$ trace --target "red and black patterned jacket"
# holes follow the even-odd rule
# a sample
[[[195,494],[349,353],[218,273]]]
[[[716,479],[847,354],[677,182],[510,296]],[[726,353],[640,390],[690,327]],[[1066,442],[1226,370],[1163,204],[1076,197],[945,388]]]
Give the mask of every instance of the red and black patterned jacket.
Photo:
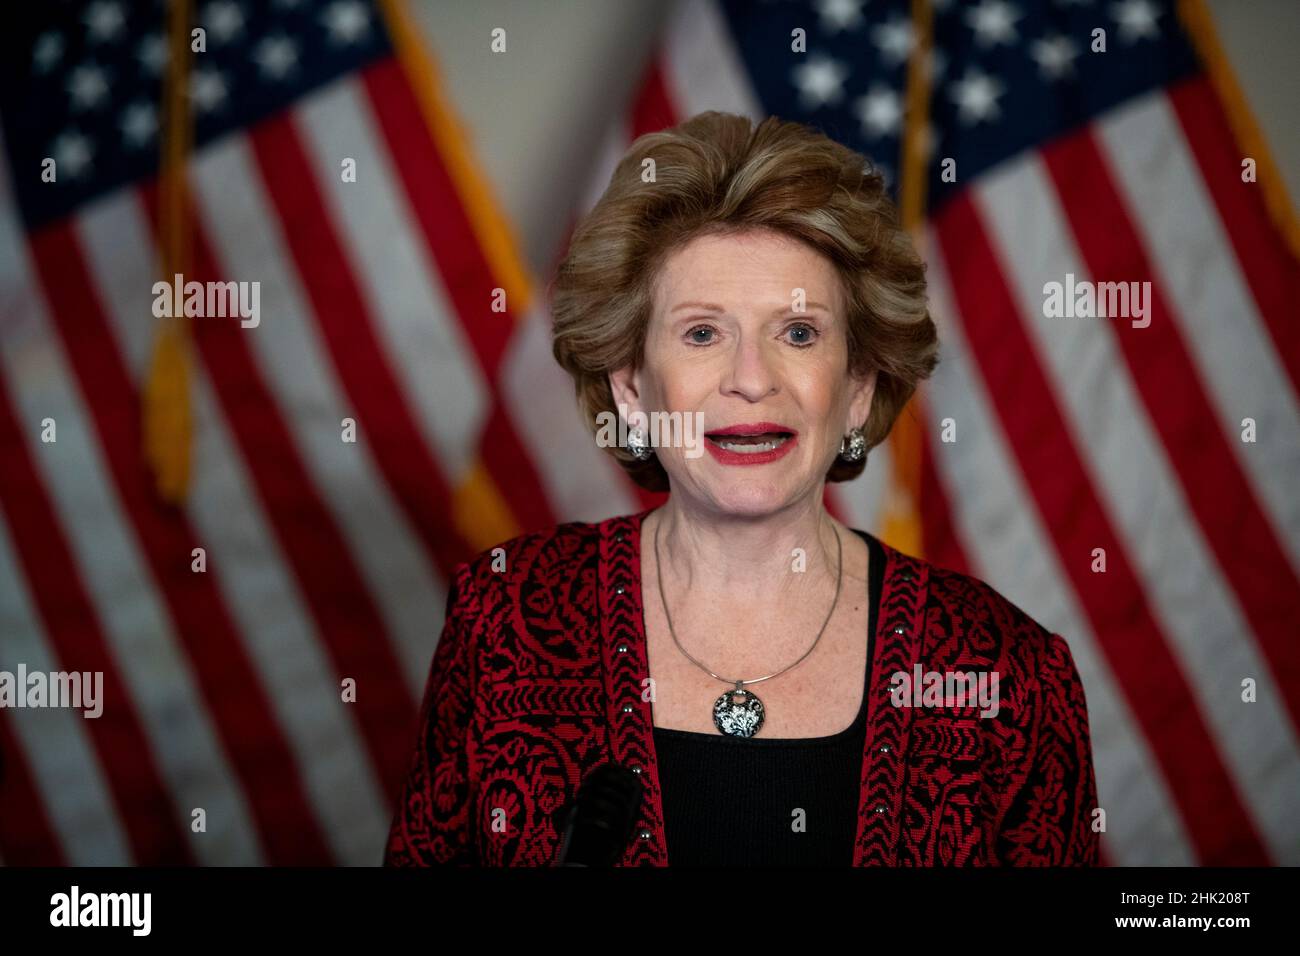
[[[386,865],[464,864],[494,866],[550,865],[561,839],[559,814],[590,770],[611,760],[640,771],[645,788],[638,824],[621,865],[670,865],[672,834],[665,834],[649,702],[641,698],[647,671],[639,570],[639,530],[646,511],[594,523],[574,522],[513,539],[459,567],[448,601],[448,617],[433,659],[420,715],[418,741],[383,856]],[[1091,822],[1097,802],[1084,692],[1066,642],[1039,625],[984,583],[887,548],[873,657],[854,861],[856,865],[1095,865],[1100,842]],[[996,671],[999,675],[999,713],[981,718],[978,708],[900,707],[891,702],[892,675],[920,663],[926,671]]]

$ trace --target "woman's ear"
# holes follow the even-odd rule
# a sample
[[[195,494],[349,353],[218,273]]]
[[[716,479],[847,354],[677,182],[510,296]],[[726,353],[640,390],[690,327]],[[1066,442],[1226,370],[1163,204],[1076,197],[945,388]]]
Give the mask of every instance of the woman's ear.
[[[621,417],[626,419],[635,412],[642,412],[641,395],[641,371],[629,365],[609,373],[609,382],[616,407]]]
[[[850,427],[864,427],[868,419],[874,397],[877,380],[877,371],[874,367],[866,376],[854,379],[854,389],[851,401],[849,417]]]

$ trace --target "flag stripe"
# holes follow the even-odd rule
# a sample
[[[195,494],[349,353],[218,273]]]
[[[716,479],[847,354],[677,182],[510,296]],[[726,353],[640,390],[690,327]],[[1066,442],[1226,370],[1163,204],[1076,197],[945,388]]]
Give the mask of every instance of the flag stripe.
[[[510,415],[538,466],[548,495],[557,513],[565,515],[567,520],[598,521],[615,514],[624,514],[636,509],[636,499],[622,471],[610,455],[598,446],[579,413],[572,381],[552,356],[549,313],[541,302],[517,333],[503,368],[503,389]]]
[[[279,220],[284,241],[312,307],[312,313],[335,370],[355,410],[357,424],[395,498],[408,517],[443,576],[447,580],[467,552],[448,516],[451,495],[445,477],[430,455],[403,393],[375,336],[374,322],[326,207],[301,138],[288,115],[265,122],[251,135],[251,148],[269,200]]]
[[[767,115],[754,92],[724,13],[713,0],[682,0],[669,20],[665,48],[666,63],[664,73],[678,117],[685,118],[710,109],[737,113],[758,120]]]
[[[624,155],[632,139],[631,126],[620,117],[609,124],[595,152],[596,159],[574,212],[575,217],[586,216],[603,195],[610,182],[614,171]],[[553,275],[566,254],[577,222],[577,217],[568,223],[563,239],[558,243],[556,260],[549,272]],[[546,303],[539,303],[539,307],[545,307]]]
[[[180,822],[200,863],[223,864],[257,856],[257,835],[234,776],[223,755],[222,744],[205,708],[192,665],[177,637],[118,494],[113,490],[100,449],[94,445],[92,416],[76,392],[74,375],[58,356],[57,335],[44,310],[33,310],[28,317],[42,349],[47,376],[23,375],[20,365],[14,366],[15,398],[26,419],[41,409],[59,422],[61,453],[56,461],[33,445],[33,457],[61,528],[77,530],[67,539],[128,694],[138,708],[142,726],[166,786],[183,815],[201,805],[213,821],[208,835],[198,834]],[[148,294],[149,275],[134,276],[142,293]],[[98,219],[94,209],[79,224]],[[133,277],[114,277],[128,283]]]
[[[414,727],[415,709],[379,613],[342,536],[310,478],[287,423],[253,357],[246,330],[233,321],[216,319],[191,323],[196,350],[206,366],[225,417],[248,466],[260,500],[305,597],[338,678],[356,680],[355,710],[372,761],[389,801],[395,800],[407,759],[405,740]],[[187,275],[197,281],[229,281],[236,275],[219,263],[206,229],[196,220],[193,241],[193,265]],[[157,236],[157,193],[148,189],[144,197],[152,228]]]
[[[499,369],[517,322],[516,303],[506,302],[504,312],[493,311],[494,291],[501,286],[492,274],[446,166],[399,66],[390,61],[366,69],[362,75],[371,109],[384,138],[428,252],[433,272],[439,275],[490,390],[488,419],[477,450],[486,470],[512,512],[516,524],[522,515],[543,526],[556,521],[536,470],[505,411]]]
[[[69,865],[60,845],[41,795],[38,791],[8,715],[0,712],[0,765],[3,769],[0,787],[0,865],[27,867],[36,866],[65,866]],[[60,736],[67,735],[70,731],[62,730]],[[7,544],[0,544],[0,549],[7,548]]]
[[[1182,491],[1212,550],[1219,569],[1231,585],[1275,676],[1272,685],[1289,711],[1292,725],[1300,728],[1300,647],[1289,632],[1300,617],[1300,584],[1254,496],[1221,427],[1214,426],[1222,417],[1205,393],[1160,280],[1148,262],[1132,221],[1108,174],[1108,161],[1091,135],[1085,133],[1063,139],[1045,151],[1044,160],[1082,256],[1079,272],[1096,281],[1151,282],[1149,326],[1135,328],[1124,318],[1056,320],[1108,329],[1119,348],[1107,355],[1127,368],[1165,448]],[[1241,642],[1222,632],[1215,638],[1188,636],[1192,645],[1226,652]],[[1205,270],[1206,261],[1184,256],[1166,266],[1168,270]],[[1141,444],[1133,427],[1118,429],[1111,423],[1102,427]],[[1210,595],[1202,588],[1198,602],[1183,601],[1204,613]],[[1154,485],[1156,474],[1143,472],[1148,488]]]
[[[612,514],[622,514],[653,506],[612,456],[597,445],[579,409],[572,380],[553,355],[552,322],[547,298],[540,296],[529,316],[515,334],[502,369],[503,392],[507,413],[536,463],[552,510],[570,520],[599,521]],[[620,120],[609,125],[574,215],[584,215],[600,198],[631,139],[626,124]],[[558,247],[556,261],[549,273],[553,275],[566,255],[576,222],[571,220]]]
[[[372,457],[406,520],[391,522],[404,539],[409,526],[445,582],[471,550],[452,521],[452,495],[447,479],[434,459],[390,359],[394,351],[383,347],[380,323],[362,292],[354,261],[347,256],[342,236],[351,230],[345,221],[338,228],[328,213],[324,194],[340,189],[317,180],[299,125],[286,116],[263,124],[252,137],[252,154],[283,241],[273,262],[292,261],[311,309],[294,310],[294,315],[310,315],[320,341],[347,399],[347,416],[355,419],[366,451]],[[435,580],[422,560],[408,561],[393,539],[366,535],[379,546],[367,566],[385,565],[381,574],[371,580],[376,592],[390,597],[382,603],[389,613],[412,665],[404,668],[418,694],[428,667],[415,663],[432,652],[426,628],[430,612],[436,621],[442,604],[433,587]],[[385,236],[382,257],[390,260],[394,244]],[[219,218],[217,194],[213,193],[209,216]],[[226,261],[239,253],[240,245],[231,242]],[[393,282],[387,277],[375,277],[378,284]],[[356,505],[347,503],[343,521]],[[372,168],[365,171],[372,178],[379,170]]]
[[[1116,340],[1131,332],[1135,339],[1168,322],[1157,304],[1149,329],[1115,329],[1127,319],[1047,317],[1043,305],[1044,282],[1070,273],[1086,281],[1094,276],[1068,230],[1071,222],[1077,235],[1103,222],[1108,249],[1127,249],[1118,213],[1095,195],[1085,211],[1071,207],[1065,212],[1085,215],[1088,226],[1068,218],[1056,204],[1051,179],[1039,154],[1029,154],[982,178],[975,191],[982,221],[1008,270],[1005,274],[1035,349],[1053,383],[1071,432],[1076,435],[1092,485],[1109,505],[1108,514],[1143,585],[1154,615],[1187,673],[1199,707],[1235,780],[1249,783],[1240,789],[1243,801],[1267,839],[1272,856],[1286,858],[1295,848],[1286,847],[1290,826],[1286,793],[1300,791],[1300,776],[1271,772],[1280,765],[1300,769],[1300,757],[1278,687],[1249,637],[1249,628],[1202,535],[1140,398],[1141,375],[1159,380],[1160,370],[1134,370],[1130,376]],[[1259,702],[1245,706],[1240,696],[1242,675],[1258,678]],[[1133,266],[1107,262],[1107,278],[1130,274]],[[1177,391],[1181,375],[1159,382],[1168,391]],[[1241,738],[1253,741],[1249,749],[1233,745]],[[1092,190],[1076,179],[1076,185],[1086,196]]]
[[[160,775],[134,702],[107,648],[107,642],[81,576],[26,445],[6,381],[11,373],[0,373],[0,446],[5,448],[4,467],[0,469],[0,502],[31,594],[59,670],[103,673],[104,714],[90,721],[88,728],[135,860],[172,864],[193,863],[193,858],[179,822],[181,816]],[[51,455],[62,451],[57,440],[46,445]],[[64,418],[64,437],[74,424]],[[36,668],[39,662],[28,659],[28,666]],[[13,577],[12,588],[19,587],[19,578]],[[12,361],[6,347],[6,367]],[[18,640],[19,631],[6,639]],[[35,649],[31,641],[26,658]]]
[[[257,852],[252,825],[201,700],[200,693],[115,496],[105,483],[101,457],[93,447],[89,417],[69,386],[72,379],[52,348],[48,323],[35,311],[28,314],[40,336],[25,355],[7,355],[20,419],[35,422],[47,416],[57,422],[59,440],[51,445],[33,443],[30,451],[58,527],[77,531],[65,538],[93,609],[129,700],[138,710],[140,725],[165,786],[179,808],[204,807],[213,820],[213,840],[189,833],[190,848],[202,863],[217,864],[235,862]],[[22,374],[23,358],[57,368],[60,374],[38,377]],[[178,819],[181,834],[189,832]]]
[[[629,125],[632,138],[635,139],[647,133],[657,132],[672,126],[691,115],[680,113],[670,98],[663,62],[660,57],[653,57],[649,62],[645,75],[638,87],[629,111]]]
[[[375,839],[382,840],[386,807],[350,713],[342,702],[317,634],[251,488],[240,457],[221,418],[204,369],[197,363],[192,371],[194,477],[184,507],[206,546],[208,567],[234,615],[242,642],[257,667],[337,861],[370,862]],[[151,279],[158,259],[135,194],[123,190],[80,218],[80,232],[115,335],[134,380],[141,381],[146,373],[157,321],[152,317]],[[198,747],[176,726],[175,744],[193,749],[201,765],[189,771],[193,781],[207,792],[208,832],[198,845],[224,854],[204,862],[248,865],[260,859],[260,850],[242,832],[241,815],[212,808],[223,781],[206,778],[215,772],[230,786],[234,778],[221,756]],[[182,694],[190,682],[156,679],[154,684],[173,685]],[[284,325],[282,321],[260,327],[264,332]]]
[[[1189,145],[1189,152],[1201,172],[1202,181],[1219,214],[1219,222],[1233,244],[1237,264],[1251,290],[1257,308],[1269,332],[1278,357],[1285,367],[1293,390],[1300,392],[1300,323],[1295,322],[1295,303],[1300,300],[1300,267],[1272,223],[1258,182],[1242,182],[1242,159],[1235,145],[1224,110],[1207,79],[1202,76],[1171,88],[1167,95]]]
[[[949,202],[937,218],[939,241],[951,272],[957,308],[984,380],[998,386],[990,391],[1032,495],[1053,537],[1062,565],[1072,583],[1183,808],[1185,821],[1202,861],[1218,865],[1267,864],[1267,854],[1196,707],[1180,662],[1174,657],[1149,608],[1141,586],[1088,479],[1080,457],[1027,337],[999,263],[980,223],[970,195],[961,194]],[[1108,558],[1105,576],[1090,571],[1093,549],[1101,547]],[[1163,732],[1169,721],[1178,727],[1178,741]]]
[[[93,417],[108,468],[114,479],[125,512],[135,528],[155,582],[187,647],[208,705],[249,798],[263,846],[272,862],[327,862],[328,856],[299,780],[292,774],[289,752],[212,578],[190,570],[191,549],[201,544],[186,518],[178,512],[158,507],[148,471],[138,450],[141,446],[138,392],[126,373],[70,223],[48,228],[31,240],[57,329]]]
[[[926,282],[945,357],[930,380],[927,397],[932,423],[952,418],[954,441],[934,444],[934,463],[944,483],[953,489],[955,531],[968,550],[970,573],[985,580],[1003,582],[1004,594],[1038,621],[1051,622],[1052,630],[1065,634],[1085,688],[1099,803],[1107,814],[1103,850],[1120,865],[1193,864],[1195,860],[1175,802],[1156,766],[1156,761],[1125,700],[1118,681],[1062,569],[1049,534],[1035,509],[1025,506],[1031,499],[966,342],[948,280],[946,264],[931,236]]]
[[[375,466],[364,428],[353,443],[343,441],[343,420],[356,416],[353,404],[339,383],[309,304],[245,139],[233,138],[209,150],[193,169],[197,205],[208,223],[219,260],[230,275],[257,276],[261,297],[269,309],[266,322],[239,332],[286,424],[292,428],[303,467],[345,542],[406,662],[402,667],[412,701],[420,693],[429,653],[428,614],[436,621],[446,597],[413,528],[391,496],[389,487]],[[286,521],[299,517],[287,501]],[[378,631],[370,638],[383,640]]]
[[[274,541],[268,535],[269,523],[256,501],[233,440],[220,420],[217,401],[206,378],[195,386],[195,421],[202,435],[194,450],[203,472],[190,497],[190,514],[209,544],[209,555],[222,571],[228,598],[236,610],[244,638],[269,690],[279,723],[293,747],[296,770],[301,776],[329,843],[334,862],[349,866],[373,863],[375,845],[383,845],[391,810],[369,761],[365,745],[351,713],[340,699],[338,686],[321,641]]]
[[[137,792],[156,808],[168,809],[166,797],[160,792],[148,801],[149,778],[131,784],[122,780],[138,766],[149,772],[149,753],[136,754],[143,733],[132,729],[133,712],[130,702],[112,712],[105,698],[105,714],[86,723],[81,713],[57,707],[0,711],[0,743],[6,764],[0,779],[0,838],[5,856],[17,865],[120,865],[132,862],[131,834],[124,832],[115,807]],[[86,602],[75,600],[75,567],[71,577],[47,577],[61,586],[58,616],[49,626],[41,623],[47,609],[32,606],[42,598],[36,583],[21,570],[14,529],[0,519],[0,579],[8,586],[0,588],[1,666],[10,671],[23,661],[31,671],[46,672],[98,665],[93,620],[85,625],[76,618],[85,613]],[[29,503],[35,514],[24,518],[40,531],[52,531],[46,550],[53,555],[61,532],[57,525],[36,526],[44,509],[39,495]],[[124,762],[113,768],[119,776],[105,775],[99,754],[115,752],[125,743]],[[0,467],[0,514],[7,514],[8,487],[7,467]],[[37,790],[38,812],[30,818],[21,810],[28,790]],[[6,387],[0,380],[0,422],[12,421]],[[105,669],[102,690],[106,696],[116,684],[116,675]],[[5,464],[20,465],[26,452],[5,455]],[[165,830],[166,821],[144,824]],[[81,648],[91,644],[88,655]]]
[[[473,451],[484,422],[486,388],[477,367],[464,346],[462,330],[434,273],[428,268],[412,216],[399,193],[397,173],[370,114],[368,101],[355,78],[347,78],[308,98],[295,112],[296,126],[310,147],[305,154],[316,172],[321,192],[375,321],[376,336],[405,393],[409,396],[416,423],[453,488],[467,477],[473,462]],[[341,157],[356,162],[356,181],[341,182]]]
[[[938,472],[937,444],[941,442],[942,421],[932,418],[922,442],[921,476],[919,509],[922,521],[922,541],[926,560],[959,573],[973,574],[972,566],[955,523],[952,498]],[[921,399],[929,407],[928,388]]]
[[[1274,525],[1280,531],[1293,571],[1300,571],[1300,497],[1295,494],[1293,476],[1300,471],[1300,405],[1247,290],[1195,164],[1188,158],[1178,122],[1164,96],[1152,96],[1130,103],[1098,123],[1098,138],[1115,171],[1114,183],[1134,217],[1134,232],[1149,255],[1147,261],[1163,292],[1218,415],[1210,419],[1229,435],[1228,445]],[[1241,442],[1242,422],[1248,417],[1257,421],[1259,441]]]

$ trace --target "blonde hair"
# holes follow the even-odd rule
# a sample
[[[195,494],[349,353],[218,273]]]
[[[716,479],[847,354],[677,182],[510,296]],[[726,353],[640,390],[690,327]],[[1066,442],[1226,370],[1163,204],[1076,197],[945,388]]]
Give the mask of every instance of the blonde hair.
[[[651,314],[653,283],[669,254],[699,235],[765,228],[802,241],[829,259],[843,284],[847,306],[849,373],[856,376],[877,370],[875,391],[864,433],[869,450],[884,440],[919,382],[931,373],[937,361],[937,332],[926,305],[924,265],[903,228],[879,173],[859,154],[806,125],[769,117],[756,126],[744,116],[709,110],[664,131],[641,135],[626,151],[600,200],[574,231],[568,251],[551,284],[554,358],[573,377],[580,411],[595,434],[601,413],[617,413],[608,373],[627,366],[640,368]],[[653,491],[668,491],[668,478],[656,455],[642,463],[621,446],[607,448],[640,486]],[[827,474],[827,481],[851,480],[864,470],[866,457],[851,463],[837,457]],[[655,181],[642,181],[643,162],[654,160]]]

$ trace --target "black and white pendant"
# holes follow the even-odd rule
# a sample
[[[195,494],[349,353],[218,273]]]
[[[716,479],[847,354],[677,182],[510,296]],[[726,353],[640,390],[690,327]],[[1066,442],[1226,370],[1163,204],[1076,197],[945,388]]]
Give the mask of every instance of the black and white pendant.
[[[746,738],[754,736],[762,726],[766,710],[762,702],[755,694],[746,690],[738,683],[735,689],[729,690],[717,699],[713,707],[713,717],[715,725],[721,733],[731,736]]]

